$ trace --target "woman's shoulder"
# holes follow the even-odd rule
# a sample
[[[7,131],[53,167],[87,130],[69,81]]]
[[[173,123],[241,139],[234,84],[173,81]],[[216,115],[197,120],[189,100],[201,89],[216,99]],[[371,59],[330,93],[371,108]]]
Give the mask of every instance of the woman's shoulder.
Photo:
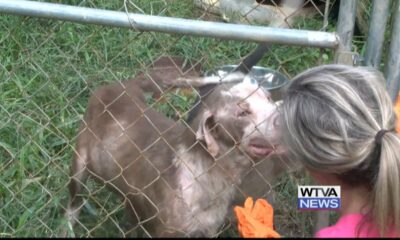
[[[320,238],[328,238],[349,237],[356,237],[357,235],[357,227],[363,218],[363,214],[348,214],[339,218],[339,219],[335,225],[328,227],[322,229],[316,233],[315,237]]]
[[[351,238],[362,237],[360,238],[380,237],[378,229],[375,224],[364,220],[365,215],[359,214],[347,214],[341,217],[340,217],[336,224],[332,226],[322,229],[316,233],[315,237],[320,238]],[[398,237],[394,228],[388,232],[387,237]]]

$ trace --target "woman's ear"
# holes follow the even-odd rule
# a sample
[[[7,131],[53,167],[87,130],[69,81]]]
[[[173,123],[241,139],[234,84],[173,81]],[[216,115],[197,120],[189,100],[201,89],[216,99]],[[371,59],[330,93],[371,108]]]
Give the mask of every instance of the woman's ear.
[[[218,156],[219,151],[219,147],[217,142],[211,133],[211,128],[214,127],[213,114],[208,110],[206,110],[203,114],[202,118],[200,122],[199,127],[196,133],[196,139],[201,141],[205,141],[209,153],[214,157]]]

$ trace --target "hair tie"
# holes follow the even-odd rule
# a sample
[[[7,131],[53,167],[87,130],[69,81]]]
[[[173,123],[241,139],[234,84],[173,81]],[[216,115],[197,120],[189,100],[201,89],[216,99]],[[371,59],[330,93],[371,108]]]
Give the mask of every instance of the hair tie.
[[[375,136],[375,140],[376,144],[380,145],[383,137],[384,136],[386,132],[390,132],[390,130],[382,129],[383,130],[379,130]]]

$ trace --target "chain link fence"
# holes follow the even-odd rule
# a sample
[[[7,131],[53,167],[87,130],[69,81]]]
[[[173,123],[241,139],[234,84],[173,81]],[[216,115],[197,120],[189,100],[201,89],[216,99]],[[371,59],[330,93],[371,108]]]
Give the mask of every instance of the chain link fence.
[[[199,93],[198,88],[169,86],[167,82],[187,73],[192,76],[199,76],[218,66],[240,63],[248,53],[256,47],[256,43],[152,32],[143,32],[103,26],[86,25],[52,20],[1,14],[0,19],[0,48],[1,52],[0,71],[0,178],[0,237],[53,237],[66,236],[89,237],[104,237],[153,236],[146,223],[151,220],[140,216],[132,221],[136,214],[126,214],[124,209],[129,197],[120,198],[101,181],[87,181],[79,194],[86,201],[78,207],[81,211],[73,227],[66,216],[69,198],[68,186],[72,181],[70,168],[75,154],[82,158],[76,143],[90,131],[90,121],[83,121],[89,98],[101,86],[112,84],[125,90],[117,93],[107,92],[108,103],[102,102],[99,96],[97,104],[99,112],[93,119],[97,121],[106,115],[118,122],[119,114],[104,109],[121,100],[121,94],[131,91],[122,79],[132,79],[149,82],[159,90],[144,95],[148,105],[140,111],[141,119],[157,126],[158,122],[144,113],[151,107],[174,121],[174,126],[192,132],[194,138],[197,129],[186,118],[195,105],[195,100]],[[152,15],[237,23],[334,32],[337,19],[337,1],[286,1],[296,5],[285,5],[285,1],[251,0],[247,1],[201,0],[114,0],[53,0],[44,2],[61,3],[70,5]],[[268,156],[257,160],[236,149],[226,150],[226,156],[236,158],[233,153],[240,155],[249,167],[243,174],[242,183],[227,180],[226,187],[235,193],[235,201],[225,206],[224,214],[219,221],[212,219],[216,226],[210,236],[238,236],[236,224],[233,219],[233,204],[241,204],[248,195],[255,198],[262,197],[270,200],[275,210],[275,229],[284,236],[312,237],[314,221],[311,214],[297,211],[297,185],[310,182],[301,171],[282,172],[276,167],[282,165],[282,159],[272,159]],[[289,79],[307,68],[321,64],[333,62],[333,50],[328,49],[274,44],[258,65],[279,71]],[[117,138],[102,146],[113,150],[101,152],[97,154],[110,154],[109,159],[117,161],[118,149],[110,146],[124,146],[134,149],[133,145],[146,144],[140,151],[129,150],[124,158],[135,155],[130,161],[138,166],[149,169],[152,162],[150,151],[161,156],[160,148],[150,134],[133,138],[131,145]],[[172,163],[153,176],[142,176],[146,181],[146,186],[132,186],[141,194],[145,195],[155,182],[163,180],[171,188],[178,192],[182,187],[173,188],[167,177],[179,174],[167,171],[176,167],[170,158],[189,152],[191,147],[180,152],[176,143],[170,143],[167,138],[161,137],[172,153],[165,154],[165,162]],[[196,184],[200,185],[211,169],[219,168],[219,173],[232,174],[229,169],[222,169],[218,156],[211,168],[199,173],[194,169],[190,178]],[[216,188],[206,191],[211,186],[199,186],[204,192],[214,197],[207,207],[225,195]],[[126,174],[129,184],[136,184],[129,180],[129,165],[120,165],[121,172],[111,176],[119,179]],[[155,207],[154,219],[160,217],[166,209],[160,209],[160,204],[149,198],[149,204]],[[109,131],[115,131],[114,135],[124,138],[123,132],[129,128],[121,122],[122,133],[111,124]],[[95,138],[101,139],[108,129],[97,126]],[[221,123],[219,127],[228,134],[236,145],[241,144]],[[94,175],[109,183],[121,186],[99,174],[106,166]],[[154,63],[161,59],[169,61],[165,68]],[[137,168],[131,171],[139,175],[144,169]],[[132,106],[141,106],[132,96]],[[156,127],[156,133],[162,136],[162,131]],[[255,133],[261,123],[256,122]],[[254,96],[250,94],[243,100],[250,99]],[[174,199],[171,194],[163,199]],[[187,209],[198,207],[188,204]],[[136,209],[139,213],[146,210]]]

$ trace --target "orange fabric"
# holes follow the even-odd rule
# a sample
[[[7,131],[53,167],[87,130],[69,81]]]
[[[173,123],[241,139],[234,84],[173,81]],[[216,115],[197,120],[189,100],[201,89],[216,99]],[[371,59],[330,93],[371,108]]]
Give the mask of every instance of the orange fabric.
[[[273,230],[273,209],[271,205],[267,201],[263,199],[257,199],[255,205],[252,198],[248,197],[244,203],[244,207],[236,206],[234,207],[234,211],[236,216],[238,220],[238,230],[242,238],[279,238],[280,236],[277,232]]]
[[[399,94],[396,102],[394,108],[397,118],[396,129],[397,132],[400,133],[400,94]]]

